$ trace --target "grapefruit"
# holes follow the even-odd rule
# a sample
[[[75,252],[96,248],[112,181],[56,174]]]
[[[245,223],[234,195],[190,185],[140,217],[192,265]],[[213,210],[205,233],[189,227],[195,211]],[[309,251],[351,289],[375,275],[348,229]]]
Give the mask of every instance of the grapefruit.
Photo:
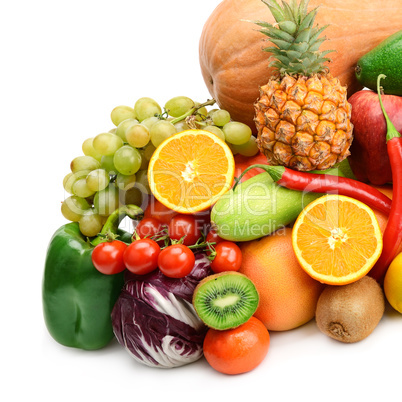
[[[292,228],[283,228],[270,235],[254,241],[245,242],[240,245],[242,252],[242,264],[239,271],[249,277],[254,283],[260,295],[260,302],[254,316],[263,322],[268,330],[277,331],[291,330],[308,322],[315,316],[316,305],[324,285],[309,276],[302,268],[298,262],[292,246]]]

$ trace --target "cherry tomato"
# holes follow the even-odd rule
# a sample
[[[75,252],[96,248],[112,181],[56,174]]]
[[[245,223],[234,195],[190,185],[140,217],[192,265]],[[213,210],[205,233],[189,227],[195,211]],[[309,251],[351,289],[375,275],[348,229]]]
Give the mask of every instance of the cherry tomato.
[[[111,275],[116,274],[122,272],[125,268],[123,257],[124,253],[128,246],[124,242],[117,240],[112,240],[114,241],[100,243],[93,249],[92,254],[92,260],[93,264],[98,271],[102,273],[107,275]]]
[[[193,214],[201,231],[206,234],[209,230],[211,226],[211,216],[210,218],[212,208]]]
[[[202,234],[202,227],[198,223],[196,217],[193,215],[178,214],[172,218],[168,227],[168,233],[170,238],[174,240],[179,240],[184,237],[182,244],[189,246],[195,244]]]
[[[177,212],[165,206],[153,197],[152,196],[149,203],[144,212],[144,218],[147,218],[152,217],[157,219],[161,222],[168,225],[173,217],[178,214],[177,213]]]
[[[146,274],[155,270],[158,266],[158,257],[160,253],[160,247],[154,240],[147,238],[136,240],[128,246],[123,256],[126,267],[129,271],[135,274],[142,275]]]
[[[234,242],[226,241],[222,241],[214,246],[216,255],[211,264],[211,269],[216,273],[227,271],[238,271],[240,268],[242,260],[242,256],[241,249]]]
[[[138,224],[135,228],[135,231],[140,238],[141,239],[150,238],[154,238],[151,240],[155,240],[154,237],[161,237],[163,234],[163,229],[167,226],[159,220],[155,218],[143,218]],[[163,239],[157,243],[161,246],[164,244]]]
[[[206,242],[212,243],[212,242],[217,244],[218,243],[224,241],[224,239],[223,239],[218,235],[214,229],[211,229],[208,233],[206,237]]]
[[[195,257],[192,251],[186,246],[182,244],[174,244],[167,247],[160,252],[158,259],[158,265],[161,272],[168,277],[173,278],[181,278],[189,274],[192,270],[194,266],[195,261]]]
[[[214,248],[215,248],[217,244],[224,241],[215,231],[214,229],[211,229],[208,233],[205,240],[208,243],[216,243],[212,245],[210,246]],[[208,256],[209,254],[210,256],[211,252],[208,248],[206,252]]]

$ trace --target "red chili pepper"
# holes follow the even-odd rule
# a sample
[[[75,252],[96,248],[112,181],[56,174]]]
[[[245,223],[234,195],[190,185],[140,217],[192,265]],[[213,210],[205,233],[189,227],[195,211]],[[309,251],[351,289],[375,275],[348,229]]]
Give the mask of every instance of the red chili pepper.
[[[391,206],[392,202],[390,198],[375,188],[367,184],[348,178],[331,175],[310,173],[297,171],[281,166],[259,165],[253,165],[246,169],[242,174],[246,173],[249,169],[257,167],[263,169],[269,173],[272,178],[278,185],[294,190],[319,193],[338,194],[348,196],[356,199],[364,203],[369,206],[387,214],[391,212]]]
[[[390,120],[386,112],[382,102],[380,87],[380,80],[387,77],[381,73],[377,80],[377,89],[380,103],[387,125],[387,133],[386,137],[387,145],[387,151],[389,158],[392,172],[393,190],[393,196],[392,205],[386,227],[383,234],[383,249],[380,257],[369,273],[369,275],[375,279],[380,283],[382,283],[388,267],[396,255],[402,240],[402,138],[400,134],[396,129]]]

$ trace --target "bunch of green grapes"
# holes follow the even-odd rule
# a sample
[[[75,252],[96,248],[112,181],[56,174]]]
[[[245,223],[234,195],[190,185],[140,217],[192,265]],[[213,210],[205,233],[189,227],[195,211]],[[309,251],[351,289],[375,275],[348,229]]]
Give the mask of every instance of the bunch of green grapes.
[[[150,193],[147,177],[148,164],[155,150],[165,139],[178,132],[189,129],[200,128],[213,133],[228,143],[233,152],[248,156],[256,155],[258,149],[250,128],[243,123],[232,121],[228,112],[220,109],[207,110],[207,106],[213,105],[215,101],[208,101],[203,104],[198,103],[185,96],[178,96],[167,101],[163,109],[153,98],[144,97],[137,100],[133,108],[129,106],[116,106],[111,113],[111,120],[115,127],[109,131],[101,133],[94,137],[86,139],[82,145],[83,155],[73,159],[70,166],[71,172],[66,175],[63,181],[64,189],[69,195],[62,204],[61,210],[64,217],[71,221],[79,222],[80,230],[83,235],[90,237],[98,234],[108,216],[122,204],[130,204],[143,205]]]

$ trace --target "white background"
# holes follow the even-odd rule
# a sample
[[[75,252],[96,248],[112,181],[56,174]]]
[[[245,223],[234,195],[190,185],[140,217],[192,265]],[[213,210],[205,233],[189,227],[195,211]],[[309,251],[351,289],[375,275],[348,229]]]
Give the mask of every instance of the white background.
[[[186,1],[182,0],[46,1],[16,1],[3,2],[0,8],[1,70],[0,78],[1,124],[1,248],[1,365],[4,373],[1,377],[0,398],[4,401],[19,401],[36,398],[42,401],[107,401],[131,400],[196,401],[203,400],[254,401],[294,401],[304,398],[311,401],[392,400],[400,396],[400,380],[402,317],[388,307],[384,318],[371,336],[359,343],[348,345],[331,340],[319,332],[313,321],[298,329],[282,333],[271,333],[271,345],[267,357],[257,369],[244,375],[226,376],[214,371],[203,359],[189,366],[168,370],[151,369],[135,362],[116,341],[101,351],[88,352],[62,347],[49,336],[43,322],[41,300],[41,283],[47,244],[54,231],[66,222],[59,211],[64,195],[62,180],[72,158],[81,154],[81,144],[87,138],[112,128],[110,113],[114,106],[124,104],[132,106],[138,97],[151,96],[162,104],[174,96],[183,94],[202,102],[210,97],[203,82],[198,61],[198,42],[202,26],[220,0]]]

